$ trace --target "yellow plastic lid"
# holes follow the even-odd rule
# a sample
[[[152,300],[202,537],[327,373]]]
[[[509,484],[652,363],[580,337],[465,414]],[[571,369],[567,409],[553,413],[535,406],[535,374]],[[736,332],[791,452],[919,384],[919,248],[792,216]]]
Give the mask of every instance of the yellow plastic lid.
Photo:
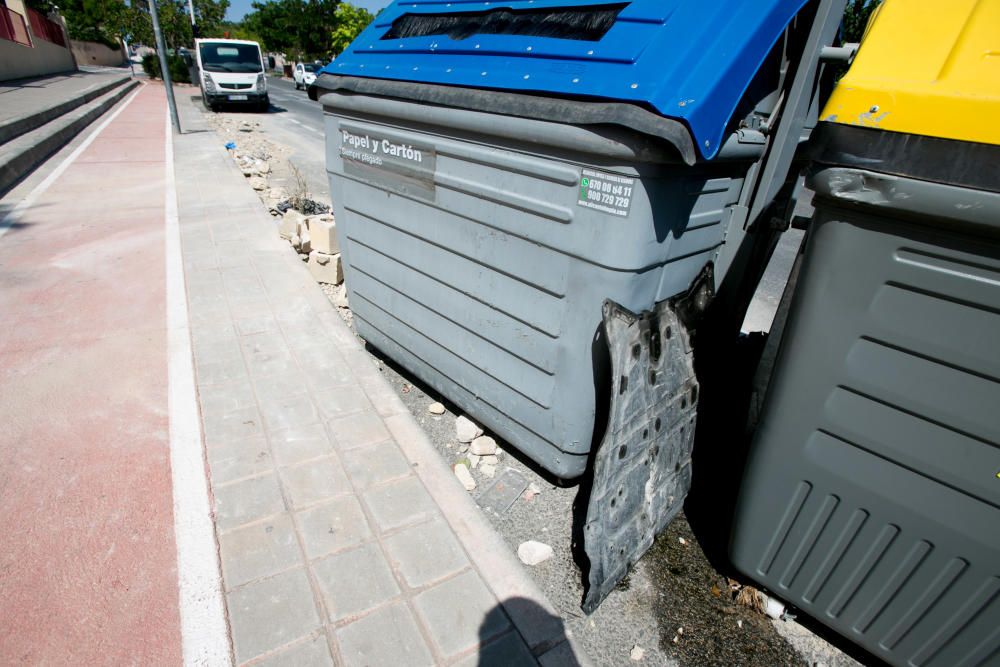
[[[872,19],[853,64],[837,85],[821,115],[822,120],[898,132],[1000,145],[1000,0],[885,0]]]

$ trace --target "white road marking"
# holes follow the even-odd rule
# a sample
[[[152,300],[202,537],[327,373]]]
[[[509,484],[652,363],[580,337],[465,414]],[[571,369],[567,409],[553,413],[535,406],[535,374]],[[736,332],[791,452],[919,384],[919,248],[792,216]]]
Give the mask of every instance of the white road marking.
[[[208,490],[196,391],[181,248],[170,116],[166,113],[166,185],[165,208],[166,286],[170,463],[171,467],[183,664],[188,665],[232,665],[232,659],[222,589],[219,560]]]
[[[106,119],[98,125],[86,139],[52,171],[49,175],[32,189],[25,198],[0,220],[0,238],[19,221],[24,212],[32,206],[36,201],[90,145],[109,124],[131,103],[147,83],[140,80],[140,86]]]

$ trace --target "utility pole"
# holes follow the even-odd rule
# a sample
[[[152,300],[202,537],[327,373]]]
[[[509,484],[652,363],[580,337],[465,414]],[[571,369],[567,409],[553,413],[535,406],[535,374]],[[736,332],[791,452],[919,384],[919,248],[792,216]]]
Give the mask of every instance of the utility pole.
[[[188,6],[189,10],[193,36],[195,38],[199,37],[193,4],[193,0],[188,0]]]
[[[161,30],[158,15],[156,0],[149,0],[149,6],[154,32],[158,55],[161,67],[161,74],[166,92],[168,105],[172,121],[178,132],[182,132],[175,103],[168,65],[168,58],[164,40]]]

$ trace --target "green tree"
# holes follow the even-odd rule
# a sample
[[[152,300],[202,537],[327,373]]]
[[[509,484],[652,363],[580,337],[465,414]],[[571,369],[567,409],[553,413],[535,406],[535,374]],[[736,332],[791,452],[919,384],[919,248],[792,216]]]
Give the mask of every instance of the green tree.
[[[168,48],[192,47],[194,38],[186,0],[156,0],[161,30]],[[229,0],[193,0],[196,21],[201,37],[222,37],[224,30],[223,25],[225,13],[229,6]],[[135,41],[149,45],[155,44],[151,20],[148,10],[148,1],[134,0],[128,15],[125,31]]]
[[[119,49],[121,37],[126,33],[129,9],[122,0],[64,0],[60,4],[62,14],[66,20],[71,39],[101,43],[111,48]]]
[[[354,6],[346,1],[342,1],[336,11],[337,25],[332,34],[331,48],[336,56],[342,53],[375,18],[367,9]]]
[[[243,23],[245,29],[259,36],[266,50],[285,53],[292,58],[299,59],[327,58],[330,54],[330,36],[338,24],[336,16],[339,0],[273,0],[269,2],[253,2],[253,11],[246,16]]]
[[[881,0],[848,0],[845,10],[842,25],[842,38],[844,43],[855,43],[860,42],[871,15],[877,7],[881,4]]]

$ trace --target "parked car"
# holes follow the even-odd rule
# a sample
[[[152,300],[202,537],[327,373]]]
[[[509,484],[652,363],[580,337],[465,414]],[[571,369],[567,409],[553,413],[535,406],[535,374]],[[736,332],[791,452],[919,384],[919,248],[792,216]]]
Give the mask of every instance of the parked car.
[[[294,67],[293,78],[295,83],[296,89],[306,89],[315,82],[317,69],[315,65],[308,63],[299,63]]]
[[[251,41],[219,39],[198,39],[196,43],[198,78],[204,104],[215,111],[222,103],[234,103],[253,106],[263,112],[269,107],[266,78],[259,44]]]

